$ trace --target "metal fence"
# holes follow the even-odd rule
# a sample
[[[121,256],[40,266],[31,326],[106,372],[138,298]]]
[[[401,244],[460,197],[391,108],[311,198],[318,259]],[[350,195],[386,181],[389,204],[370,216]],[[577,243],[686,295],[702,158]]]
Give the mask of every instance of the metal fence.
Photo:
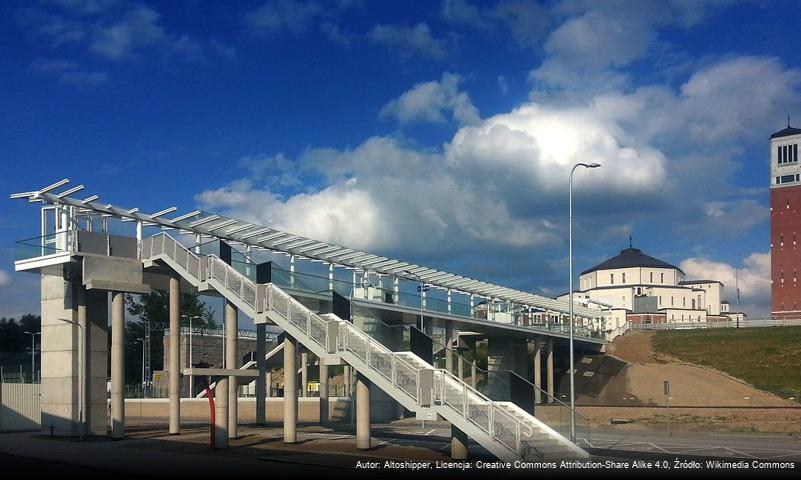
[[[0,383],[0,431],[39,430],[41,423],[41,385],[37,383]]]

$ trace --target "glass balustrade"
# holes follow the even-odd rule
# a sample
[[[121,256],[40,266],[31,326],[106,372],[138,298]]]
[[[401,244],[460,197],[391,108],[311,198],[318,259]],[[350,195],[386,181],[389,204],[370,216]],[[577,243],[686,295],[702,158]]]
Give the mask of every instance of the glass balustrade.
[[[31,259],[69,251],[67,247],[70,232],[59,232],[23,240],[15,242],[15,261]]]

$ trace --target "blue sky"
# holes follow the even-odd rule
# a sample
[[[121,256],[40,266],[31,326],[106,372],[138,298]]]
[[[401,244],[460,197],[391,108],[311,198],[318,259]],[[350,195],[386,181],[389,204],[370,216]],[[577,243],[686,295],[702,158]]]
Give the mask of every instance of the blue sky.
[[[0,188],[5,193],[30,190],[67,176],[112,203],[153,211],[176,204],[183,212],[198,207],[259,222],[296,233],[436,267],[509,286],[554,295],[567,290],[567,176],[572,162],[599,161],[602,169],[576,173],[576,271],[588,268],[627,246],[629,234],[643,251],[681,266],[692,277],[709,277],[726,282],[733,303],[734,268],[738,268],[744,309],[755,316],[769,311],[768,202],[768,136],[785,126],[788,114],[801,125],[801,34],[797,27],[798,1],[477,1],[453,0],[419,2],[295,0],[239,2],[139,2],[119,0],[4,1],[0,7],[0,100],[0,135],[4,167]],[[0,202],[0,316],[39,311],[36,276],[13,273],[13,241],[38,234],[37,213],[33,205],[7,200]]]

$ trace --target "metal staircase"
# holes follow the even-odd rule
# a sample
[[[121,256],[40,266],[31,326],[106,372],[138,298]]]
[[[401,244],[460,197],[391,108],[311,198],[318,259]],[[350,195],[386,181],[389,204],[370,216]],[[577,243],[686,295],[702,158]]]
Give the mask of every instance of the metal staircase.
[[[500,459],[506,461],[522,459],[537,460],[588,458],[588,453],[513,403],[494,401],[447,371],[435,368],[410,352],[393,352],[360,329],[332,314],[317,314],[273,284],[257,284],[215,256],[198,256],[164,232],[142,241],[141,258],[146,267],[160,260],[200,290],[215,290],[258,323],[274,322],[316,355],[332,364],[344,361],[421,419],[441,416]]]

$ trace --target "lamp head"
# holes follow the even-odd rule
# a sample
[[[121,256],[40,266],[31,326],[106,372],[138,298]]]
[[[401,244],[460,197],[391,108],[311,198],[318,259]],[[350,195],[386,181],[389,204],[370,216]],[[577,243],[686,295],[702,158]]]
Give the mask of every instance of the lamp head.
[[[586,166],[589,168],[596,168],[601,167],[601,164],[599,163],[592,163]]]

